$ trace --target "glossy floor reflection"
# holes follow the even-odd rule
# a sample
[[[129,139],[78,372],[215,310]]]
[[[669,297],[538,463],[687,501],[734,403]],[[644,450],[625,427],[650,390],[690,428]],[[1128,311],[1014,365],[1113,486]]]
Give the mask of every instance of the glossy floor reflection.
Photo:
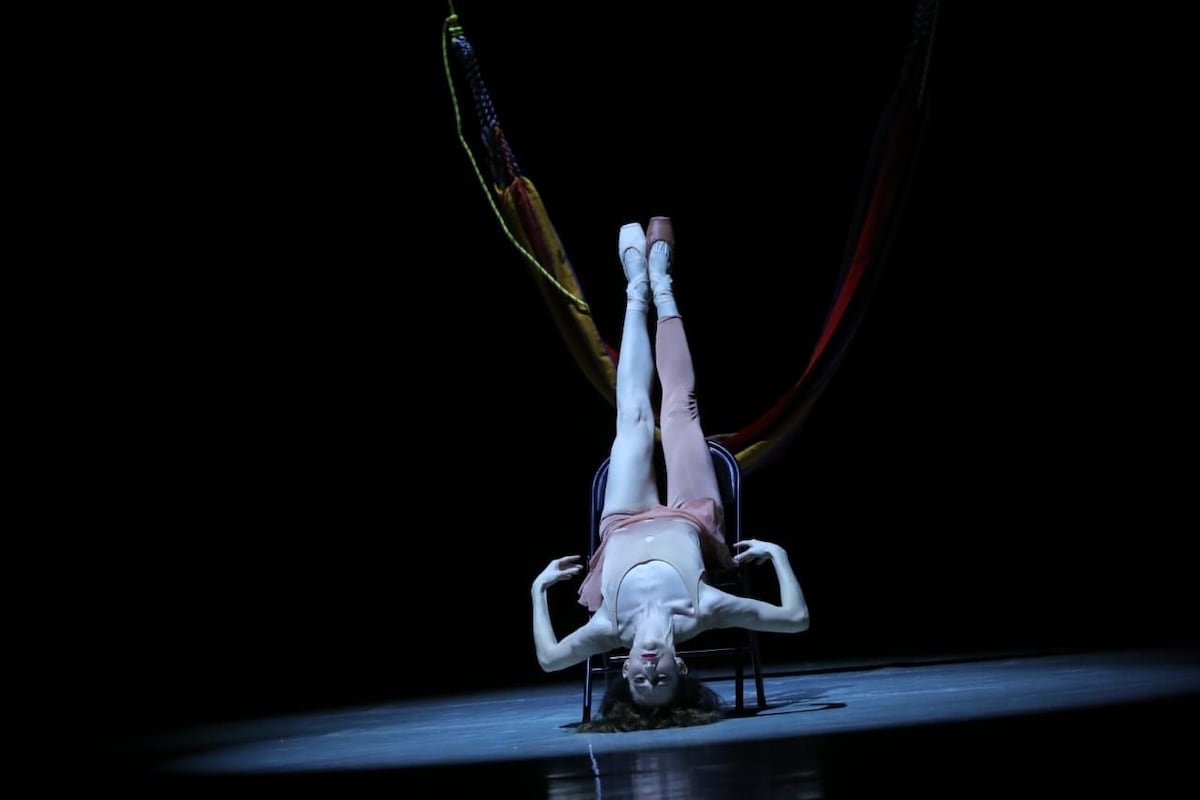
[[[88,753],[87,767],[96,780],[112,781],[114,789],[170,796],[347,796],[395,796],[418,789],[424,797],[623,798],[761,798],[1067,796],[1115,792],[1160,794],[1187,776],[1192,755],[1187,731],[1200,708],[1200,653],[1171,649],[1036,655],[1029,654],[866,665],[792,665],[767,672],[767,710],[697,728],[618,734],[577,734],[581,686],[567,683],[482,694],[409,701],[177,729],[126,741],[98,736]],[[731,698],[732,684],[714,681],[714,687]]]

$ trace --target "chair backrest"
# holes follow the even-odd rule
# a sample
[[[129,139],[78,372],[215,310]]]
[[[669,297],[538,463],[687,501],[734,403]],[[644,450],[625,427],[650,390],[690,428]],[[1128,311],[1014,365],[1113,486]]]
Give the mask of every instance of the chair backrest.
[[[741,540],[742,477],[740,465],[732,451],[718,442],[710,440],[708,444],[713,458],[715,472],[722,496],[726,541],[731,544]],[[594,475],[591,496],[591,515],[589,533],[588,554],[593,553],[599,544],[599,526],[608,474],[610,459],[605,458]]]

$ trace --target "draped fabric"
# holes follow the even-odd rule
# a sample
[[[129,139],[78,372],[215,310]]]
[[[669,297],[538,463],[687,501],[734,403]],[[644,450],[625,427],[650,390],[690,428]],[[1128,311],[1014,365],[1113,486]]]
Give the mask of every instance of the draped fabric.
[[[771,405],[753,415],[739,430],[709,435],[734,452],[746,474],[778,458],[793,440],[846,353],[868,308],[872,287],[881,274],[898,231],[908,190],[913,181],[929,112],[929,76],[938,0],[918,0],[898,79],[878,121],[834,290],[816,343],[797,347],[800,363],[805,364],[793,384]],[[453,9],[444,27],[443,54],[460,140],[505,234],[527,263],[569,352],[590,383],[614,405],[618,350],[607,342],[597,328],[575,272],[533,181],[522,173],[492,104],[477,55]],[[479,143],[470,144],[464,133],[464,117],[458,99],[461,87],[471,96]]]

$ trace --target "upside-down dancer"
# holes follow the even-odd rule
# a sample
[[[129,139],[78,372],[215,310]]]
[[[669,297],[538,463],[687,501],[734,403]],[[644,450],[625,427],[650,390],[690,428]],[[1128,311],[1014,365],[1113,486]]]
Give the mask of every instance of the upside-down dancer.
[[[802,632],[810,626],[806,600],[783,547],[753,538],[736,542],[734,554],[725,540],[723,507],[709,447],[701,427],[690,351],[672,288],[674,237],[669,217],[653,217],[645,231],[638,222],[621,226],[617,249],[628,283],[616,389],[616,426],[600,523],[600,540],[578,592],[579,602],[592,612],[587,622],[561,639],[554,633],[546,592],[549,587],[585,572],[579,554],[554,558],[532,583],[533,635],[538,661],[545,672],[561,670],[618,647],[629,648],[620,681],[607,688],[598,719],[580,726],[579,730],[632,730],[714,722],[721,717],[722,698],[688,674],[688,666],[676,653],[676,646],[710,629],[737,627],[766,632]],[[780,589],[778,605],[726,592],[708,583],[709,570],[771,561]],[[660,497],[654,466],[656,424],[650,392],[656,365],[662,390],[661,435],[667,482],[665,503]],[[652,352],[647,318],[651,301],[657,313],[655,348]]]

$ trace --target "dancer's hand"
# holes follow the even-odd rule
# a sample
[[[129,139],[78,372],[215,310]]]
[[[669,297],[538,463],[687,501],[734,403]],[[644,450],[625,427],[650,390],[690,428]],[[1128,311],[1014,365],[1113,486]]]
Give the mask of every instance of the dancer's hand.
[[[754,539],[740,540],[734,544],[734,548],[740,548],[740,552],[734,554],[734,560],[738,565],[748,562],[757,564],[773,560],[781,548],[777,545],[772,543]]]
[[[533,586],[534,590],[542,590],[554,584],[574,577],[582,572],[583,566],[577,563],[581,556],[571,555],[553,559],[535,580]]]

